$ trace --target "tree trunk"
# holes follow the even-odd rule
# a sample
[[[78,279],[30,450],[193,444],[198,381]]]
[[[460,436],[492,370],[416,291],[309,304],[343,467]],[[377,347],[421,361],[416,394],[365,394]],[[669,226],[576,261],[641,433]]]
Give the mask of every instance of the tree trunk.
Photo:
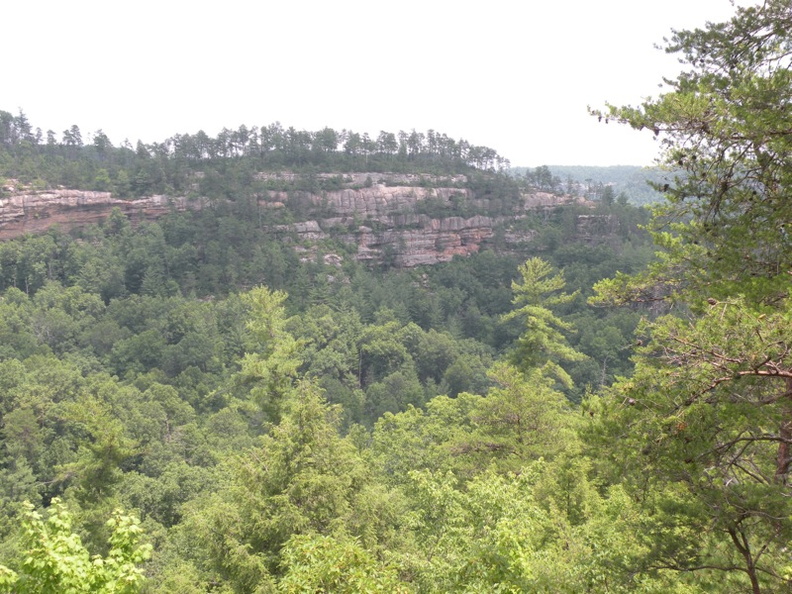
[[[744,533],[736,528],[729,528],[728,532],[734,544],[744,559],[746,564],[745,569],[750,579],[752,590],[752,594],[761,594],[761,590],[755,565],[755,561],[752,555],[746,538]]]
[[[790,440],[792,440],[792,378],[787,378],[785,384],[786,392],[782,398],[780,404],[782,411],[781,421],[779,429],[779,436],[780,440],[778,448],[776,466],[775,477],[776,481],[782,484],[786,484],[790,463]]]

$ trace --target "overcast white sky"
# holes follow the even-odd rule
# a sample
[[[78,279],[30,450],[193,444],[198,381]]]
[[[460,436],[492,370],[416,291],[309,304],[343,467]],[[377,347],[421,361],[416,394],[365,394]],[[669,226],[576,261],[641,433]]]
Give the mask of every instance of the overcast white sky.
[[[2,11],[0,90],[0,109],[15,113],[22,108],[34,126],[61,131],[76,123],[85,137],[101,127],[114,144],[159,141],[178,133],[217,132],[221,129],[275,123],[313,131],[325,127],[367,132],[431,129],[495,149],[515,166],[651,164],[658,150],[650,136],[611,124],[599,124],[586,113],[587,105],[634,104],[659,92],[658,82],[680,70],[676,60],[653,47],[674,28],[689,28],[725,19],[734,12],[728,0],[398,0],[184,1],[176,0],[7,0]]]

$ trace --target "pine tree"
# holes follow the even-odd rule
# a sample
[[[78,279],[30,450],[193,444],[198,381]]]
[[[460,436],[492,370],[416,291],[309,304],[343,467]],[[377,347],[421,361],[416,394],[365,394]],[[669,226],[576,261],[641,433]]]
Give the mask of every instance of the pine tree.
[[[594,114],[616,119],[660,137],[664,148],[663,159],[669,170],[677,171],[665,186],[667,202],[655,209],[651,227],[662,252],[647,273],[636,277],[621,276],[599,284],[599,302],[666,301],[675,313],[643,325],[644,345],[637,352],[635,377],[619,382],[610,393],[589,403],[591,414],[599,421],[600,444],[610,450],[621,476],[630,478],[634,496],[645,505],[643,529],[656,534],[645,569],[673,568],[688,576],[722,572],[725,590],[786,591],[791,587],[786,546],[792,534],[789,475],[792,434],[792,362],[788,345],[792,344],[792,309],[788,291],[792,252],[785,225],[792,215],[789,196],[792,185],[792,4],[787,0],[768,0],[758,7],[738,8],[732,20],[692,31],[675,31],[666,51],[680,54],[689,69],[670,82],[670,91],[637,107],[610,107]]]

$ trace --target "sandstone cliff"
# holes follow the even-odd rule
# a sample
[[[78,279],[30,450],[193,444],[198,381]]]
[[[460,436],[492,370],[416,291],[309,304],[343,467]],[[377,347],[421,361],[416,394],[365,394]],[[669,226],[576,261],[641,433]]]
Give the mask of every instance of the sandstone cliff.
[[[561,204],[582,203],[579,199],[536,193],[522,197],[522,211],[508,217],[472,216],[432,216],[420,213],[421,207],[430,204],[444,212],[454,212],[454,204],[464,203],[474,210],[486,211],[488,205],[465,186],[467,181],[464,176],[435,177],[422,175],[357,173],[343,176],[342,188],[326,191],[302,191],[268,190],[260,194],[258,200],[265,224],[268,210],[305,205],[306,220],[288,225],[271,225],[268,230],[303,247],[332,237],[356,248],[356,259],[363,261],[383,262],[404,267],[448,261],[456,255],[468,255],[497,240],[501,248],[507,249],[532,240],[536,232],[513,225],[528,212],[556,208]],[[108,193],[65,189],[33,191],[11,186],[0,200],[0,240],[41,232],[57,224],[66,229],[103,221],[115,207],[134,221],[152,220],[174,211],[199,210],[206,206],[207,200],[181,197],[153,196],[135,200],[120,200]],[[294,182],[294,174],[261,174],[260,180]],[[332,174],[318,174],[327,178]]]
[[[97,192],[66,189],[56,190],[11,192],[9,196],[0,199],[0,240],[11,239],[29,233],[40,233],[55,225],[68,229],[100,222],[107,218],[113,208],[118,208],[132,220],[155,219],[175,210],[201,209],[204,201],[198,200],[191,201],[181,197],[153,196],[131,201],[113,198],[109,192]]]

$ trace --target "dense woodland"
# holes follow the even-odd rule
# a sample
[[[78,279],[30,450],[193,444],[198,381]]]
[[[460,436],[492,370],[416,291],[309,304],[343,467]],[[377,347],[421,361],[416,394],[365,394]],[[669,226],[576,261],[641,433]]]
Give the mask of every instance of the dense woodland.
[[[615,166],[603,167],[569,166],[547,166],[553,176],[565,191],[569,186],[578,192],[584,191],[584,195],[600,195],[608,187],[612,187],[615,197],[623,194],[628,197],[631,204],[642,205],[650,204],[662,200],[662,187],[675,173],[656,167]],[[522,168],[514,168],[516,172],[520,172]]]
[[[101,129],[84,136],[77,124],[59,133],[34,127],[21,109],[18,114],[0,111],[0,143],[4,148],[0,163],[1,174],[40,186],[56,184],[76,188],[112,192],[121,197],[145,196],[154,193],[196,193],[202,196],[237,200],[255,190],[254,174],[263,171],[329,171],[333,172],[372,171],[446,173],[506,170],[510,164],[492,149],[453,139],[432,130],[425,132],[381,132],[376,139],[348,130],[337,131],[329,128],[313,132],[283,127],[280,123],[223,130],[214,138],[203,132],[176,135],[163,141],[146,145],[139,140],[134,148],[127,139],[117,148]],[[201,172],[199,185],[195,183],[196,172]]]
[[[666,93],[637,107],[609,106],[593,114],[660,136],[669,173],[664,200],[649,213],[603,183],[594,206],[567,206],[528,215],[518,210],[522,192],[565,190],[546,166],[512,175],[496,152],[432,132],[365,135],[344,131],[300,132],[277,125],[176,137],[157,145],[116,146],[98,130],[84,143],[79,128],[43,134],[20,113],[0,112],[0,176],[17,186],[95,189],[128,198],[156,193],[208,198],[212,207],[133,224],[118,210],[99,225],[0,243],[0,592],[207,593],[322,592],[641,592],[645,593],[792,592],[789,466],[792,460],[791,250],[785,234],[792,174],[789,133],[792,6],[788,0],[769,0],[759,8],[739,8],[730,22],[674,34],[668,45],[688,66]],[[340,265],[328,264],[322,254],[345,250],[330,239],[306,252],[270,232],[272,223],[305,220],[305,205],[294,201],[265,221],[251,211],[261,190],[332,190],[335,176],[354,171],[456,174],[499,215],[518,214],[538,235],[523,251],[492,248],[448,263],[406,270],[345,257]],[[616,232],[596,243],[580,241],[571,222],[581,213],[611,216]],[[300,172],[298,176],[260,176],[261,172]]]

